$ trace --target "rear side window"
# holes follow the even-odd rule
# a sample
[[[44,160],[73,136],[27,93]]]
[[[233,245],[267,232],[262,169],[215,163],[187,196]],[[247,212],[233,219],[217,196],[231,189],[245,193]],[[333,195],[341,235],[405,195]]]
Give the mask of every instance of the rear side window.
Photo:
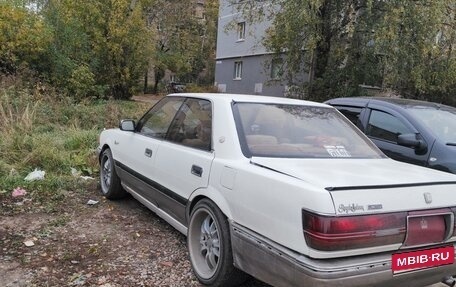
[[[397,142],[398,135],[413,133],[401,120],[394,116],[388,113],[376,110],[372,110],[369,120],[367,129],[366,134],[374,138],[381,139],[393,142]]]
[[[212,106],[210,101],[199,99],[187,99],[181,107],[175,117],[168,133],[167,140],[181,144],[186,146],[204,150],[211,150],[212,120]]]

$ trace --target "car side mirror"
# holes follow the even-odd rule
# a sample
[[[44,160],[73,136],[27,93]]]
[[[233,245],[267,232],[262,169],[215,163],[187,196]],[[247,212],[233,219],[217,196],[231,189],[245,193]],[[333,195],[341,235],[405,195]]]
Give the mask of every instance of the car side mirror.
[[[134,120],[126,119],[127,120],[122,120],[119,125],[120,130],[124,131],[128,131],[133,132],[135,131],[135,122]]]
[[[416,134],[402,134],[398,136],[397,141],[399,145],[408,147],[413,148],[418,152],[419,151],[426,151],[427,147],[426,143],[422,139],[418,139]]]

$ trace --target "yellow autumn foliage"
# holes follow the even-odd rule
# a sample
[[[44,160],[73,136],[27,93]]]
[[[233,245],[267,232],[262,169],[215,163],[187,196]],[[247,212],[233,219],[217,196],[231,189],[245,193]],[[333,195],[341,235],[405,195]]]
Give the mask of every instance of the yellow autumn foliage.
[[[19,65],[32,65],[36,64],[47,50],[52,40],[52,35],[42,18],[35,13],[24,8],[14,6],[2,2],[0,5],[0,71],[8,73],[13,72]]]

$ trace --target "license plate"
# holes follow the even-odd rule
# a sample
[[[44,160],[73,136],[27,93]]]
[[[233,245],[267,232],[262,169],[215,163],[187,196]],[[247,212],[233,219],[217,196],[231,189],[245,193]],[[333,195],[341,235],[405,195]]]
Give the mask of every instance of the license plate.
[[[443,247],[423,250],[397,253],[392,255],[392,270],[394,274],[417,270],[434,267],[446,265],[453,264],[455,255],[454,248],[453,246]]]

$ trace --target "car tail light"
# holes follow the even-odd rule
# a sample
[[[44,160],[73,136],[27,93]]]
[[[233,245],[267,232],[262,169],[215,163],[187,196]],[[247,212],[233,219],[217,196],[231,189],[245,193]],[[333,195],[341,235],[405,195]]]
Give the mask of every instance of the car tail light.
[[[316,214],[302,210],[303,228],[306,241],[309,247],[323,251],[331,251],[362,248],[393,244],[403,243],[406,235],[406,226],[407,212],[370,215],[346,216],[325,216]]]
[[[408,213],[407,224],[407,235],[403,246],[412,246],[429,244],[442,242],[449,238],[453,235],[454,221],[454,213],[449,209],[437,209],[433,210],[413,211]]]

